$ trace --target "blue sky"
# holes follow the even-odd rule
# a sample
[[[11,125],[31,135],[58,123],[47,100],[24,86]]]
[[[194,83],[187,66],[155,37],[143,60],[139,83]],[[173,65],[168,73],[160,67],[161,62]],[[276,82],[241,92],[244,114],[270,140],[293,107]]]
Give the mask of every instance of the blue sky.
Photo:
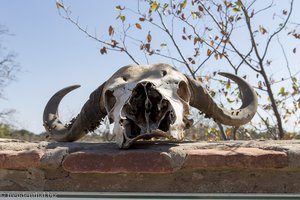
[[[89,94],[110,76],[115,71],[122,66],[133,63],[126,56],[116,53],[110,53],[102,57],[99,52],[100,45],[87,37],[76,29],[75,27],[59,16],[54,0],[28,0],[24,1],[10,0],[2,0],[0,4],[0,24],[6,26],[14,36],[8,36],[2,39],[2,44],[9,49],[15,51],[18,55],[17,60],[20,64],[21,68],[21,72],[17,74],[17,80],[9,85],[5,90],[5,94],[6,100],[0,100],[0,110],[8,108],[14,108],[17,112],[14,116],[15,124],[19,127],[38,133],[43,132],[42,119],[43,109],[50,97],[58,90],[64,87],[74,84],[80,84],[82,87],[68,95],[63,101],[60,108],[64,120],[66,121],[77,114],[84,103],[88,98]],[[88,25],[89,30],[96,29],[100,36],[107,34],[107,29],[110,24],[114,24],[117,13],[115,6],[119,4],[125,4],[125,0],[103,1],[95,0],[83,1],[76,0],[72,1],[65,1],[65,4],[70,5],[74,16],[79,16],[79,22],[84,25]],[[126,1],[126,6],[132,7],[136,6],[136,1]],[[300,19],[299,13],[295,12],[293,19]],[[299,8],[299,2],[296,1],[295,8]],[[165,62],[162,58],[156,61]],[[297,60],[293,62],[299,64]]]
[[[17,113],[14,116],[14,120],[17,126],[38,133],[44,130],[42,126],[42,115],[44,107],[50,97],[58,90],[66,86],[74,84],[82,84],[81,88],[67,96],[62,103],[61,110],[66,119],[76,114],[87,99],[90,93],[96,88],[117,69],[121,66],[132,62],[124,56],[111,54],[104,56],[100,56],[99,50],[100,46],[95,42],[87,38],[73,26],[59,16],[54,0],[47,0],[43,1],[37,0],[19,1],[5,0],[0,2],[0,24],[5,25],[14,36],[9,36],[2,39],[5,46],[9,49],[15,51],[18,55],[17,60],[20,64],[21,68],[21,72],[17,74],[17,81],[11,83],[5,90],[5,94],[6,100],[1,100],[0,109],[11,108],[16,109]],[[96,27],[107,30],[107,26],[115,20],[115,17],[106,17],[116,15],[114,3],[102,3],[110,1],[97,1],[90,1],[91,5],[77,2],[72,5],[72,10],[79,16],[83,23],[90,24],[91,27]],[[90,7],[99,7],[89,13]]]

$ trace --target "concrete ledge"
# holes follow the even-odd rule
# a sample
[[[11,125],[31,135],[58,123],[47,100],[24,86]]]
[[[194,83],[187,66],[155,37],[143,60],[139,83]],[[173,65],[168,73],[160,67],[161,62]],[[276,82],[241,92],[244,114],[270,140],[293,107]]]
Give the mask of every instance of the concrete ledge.
[[[300,141],[242,141],[186,143],[138,143],[130,150],[119,150],[115,144],[105,143],[101,144],[97,143],[30,143],[21,141],[0,139],[0,190],[78,191],[125,192],[274,192],[285,192],[300,193]]]

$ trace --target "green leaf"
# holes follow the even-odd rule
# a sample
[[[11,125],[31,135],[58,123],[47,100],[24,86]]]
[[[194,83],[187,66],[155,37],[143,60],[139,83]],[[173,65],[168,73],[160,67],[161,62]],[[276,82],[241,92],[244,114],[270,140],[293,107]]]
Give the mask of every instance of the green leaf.
[[[202,17],[200,16],[202,15],[198,12],[192,12],[192,18],[195,19]]]
[[[215,97],[216,93],[217,92],[211,91],[210,90],[210,95],[213,97]]]
[[[281,87],[279,93],[281,96],[287,96],[289,93],[290,92],[286,92],[284,87]]]
[[[241,11],[240,8],[235,7],[236,8],[233,8],[234,13],[235,12],[237,12]]]
[[[123,24],[124,22],[126,19],[126,17],[125,16],[120,14],[121,15],[118,15],[116,19],[120,19],[122,22]]]
[[[242,6],[242,2],[239,0],[234,3],[237,7],[241,7]]]
[[[285,89],[286,88],[282,87],[281,86],[279,94],[280,93],[283,97],[284,92],[285,94]]]
[[[227,91],[229,88],[230,90],[231,85],[230,80],[228,80],[226,86]]]
[[[234,12],[238,12],[241,11],[241,8],[243,5],[241,1],[242,0],[237,0],[239,1],[234,2],[235,7],[233,9]]]
[[[120,18],[123,23],[124,23],[124,22],[126,19],[127,18],[123,15],[121,15]]]
[[[183,0],[185,1],[181,4],[181,8],[184,9],[185,8],[187,4],[187,0]]]
[[[230,103],[231,103],[235,102],[235,100],[228,98],[227,97],[227,101]]]
[[[163,48],[167,46],[167,44],[163,43],[159,45],[161,46],[159,47]]]
[[[163,6],[163,10],[165,11],[169,6],[169,4],[165,3]]]

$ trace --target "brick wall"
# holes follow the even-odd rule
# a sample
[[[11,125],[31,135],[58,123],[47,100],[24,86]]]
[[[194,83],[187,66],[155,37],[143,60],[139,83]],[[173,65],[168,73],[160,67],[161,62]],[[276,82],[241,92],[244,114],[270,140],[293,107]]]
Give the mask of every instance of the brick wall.
[[[287,193],[300,193],[300,141],[243,141],[184,143],[139,143],[127,150],[120,150],[115,144],[105,143],[51,143],[45,142],[33,143],[11,140],[0,139],[0,190],[37,191],[88,191],[111,192],[220,192]]]

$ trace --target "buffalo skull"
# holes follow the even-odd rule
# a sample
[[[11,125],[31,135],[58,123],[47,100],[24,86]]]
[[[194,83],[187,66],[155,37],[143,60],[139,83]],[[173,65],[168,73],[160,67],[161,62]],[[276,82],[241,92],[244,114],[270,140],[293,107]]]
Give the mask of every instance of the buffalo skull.
[[[71,91],[79,87],[78,85],[71,86],[63,89],[54,94],[47,104],[44,111],[43,118],[44,125],[50,137],[56,141],[65,142],[75,141],[89,132],[94,130],[99,126],[102,119],[107,115],[111,123],[115,122],[113,132],[116,136],[116,141],[120,148],[128,148],[135,141],[139,139],[149,139],[153,137],[166,137],[173,140],[182,140],[184,136],[184,130],[189,123],[187,117],[189,114],[189,106],[195,107],[208,117],[212,118],[217,122],[227,125],[235,126],[239,126],[249,122],[255,114],[257,109],[257,97],[255,92],[251,86],[243,79],[235,75],[227,73],[218,73],[236,82],[239,86],[242,102],[241,108],[236,110],[227,110],[218,106],[201,83],[181,73],[167,64],[156,64],[154,65],[131,65],[121,68],[91,94],[88,101],[84,105],[77,117],[72,120],[69,124],[64,125],[59,119],[57,112],[59,104],[63,97]]]

